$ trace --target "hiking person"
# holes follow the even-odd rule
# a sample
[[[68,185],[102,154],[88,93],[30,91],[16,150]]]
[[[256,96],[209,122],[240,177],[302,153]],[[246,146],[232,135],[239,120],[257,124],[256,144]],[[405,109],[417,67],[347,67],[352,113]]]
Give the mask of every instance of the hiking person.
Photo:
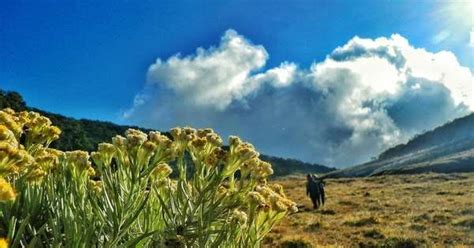
[[[307,174],[306,194],[310,197],[313,204],[313,208],[317,210],[320,206],[324,205],[325,199],[324,184],[323,179],[314,174]]]

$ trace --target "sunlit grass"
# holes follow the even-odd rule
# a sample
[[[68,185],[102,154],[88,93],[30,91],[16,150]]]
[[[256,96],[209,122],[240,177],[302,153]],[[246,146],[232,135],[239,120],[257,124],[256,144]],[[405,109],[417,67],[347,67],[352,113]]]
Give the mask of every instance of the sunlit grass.
[[[296,201],[300,208],[299,212],[291,215],[279,225],[275,227],[266,240],[266,247],[288,246],[289,242],[297,246],[298,239],[307,246],[290,247],[307,247],[309,243],[314,247],[352,247],[356,246],[405,247],[424,246],[431,247],[435,246],[442,247],[452,246],[457,247],[472,247],[474,243],[473,227],[474,219],[474,172],[465,174],[433,174],[388,176],[354,179],[328,179],[326,185],[327,201],[323,208],[318,210],[312,210],[310,201],[305,195],[305,177],[283,179],[279,181],[287,190],[287,196]]]

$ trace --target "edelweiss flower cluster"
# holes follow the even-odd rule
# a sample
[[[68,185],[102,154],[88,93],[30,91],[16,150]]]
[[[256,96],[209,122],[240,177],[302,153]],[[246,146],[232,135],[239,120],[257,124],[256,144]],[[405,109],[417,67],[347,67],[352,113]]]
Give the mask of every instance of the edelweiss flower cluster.
[[[59,138],[61,131],[56,127],[51,124],[50,120],[34,112],[21,112],[17,113],[10,109],[5,109],[0,111],[0,168],[1,192],[7,192],[12,189],[8,182],[17,178],[22,177],[31,182],[38,182],[59,163],[59,157],[64,153],[47,147],[53,141]],[[14,200],[14,197],[6,198],[0,197],[0,201]],[[5,195],[13,196],[16,195],[11,192]],[[20,143],[23,138],[24,142]]]
[[[50,246],[74,246],[79,244],[89,246],[125,246],[132,243],[143,247],[164,245],[178,242],[180,246],[193,247],[258,247],[264,235],[268,233],[274,224],[289,213],[297,211],[296,204],[286,197],[281,186],[267,182],[273,171],[270,164],[259,159],[259,154],[252,145],[235,136],[229,137],[228,146],[223,146],[223,140],[212,129],[174,128],[169,133],[151,132],[147,134],[139,130],[128,129],[123,136],[114,136],[110,143],[101,143],[95,152],[73,151],[65,152],[48,148],[52,141],[58,139],[61,131],[51,124],[50,120],[34,112],[15,112],[9,108],[0,111],[0,211],[11,214],[13,220],[19,223],[30,221],[28,229],[13,228],[7,237],[23,236],[19,239],[22,245],[28,245],[39,232],[46,239],[41,242],[53,242]],[[26,218],[21,211],[16,214],[14,210],[23,207],[45,217],[33,223],[30,217]],[[0,239],[0,244],[6,244],[6,239]],[[8,231],[2,229],[0,224],[0,233]],[[4,226],[10,225],[7,220]]]

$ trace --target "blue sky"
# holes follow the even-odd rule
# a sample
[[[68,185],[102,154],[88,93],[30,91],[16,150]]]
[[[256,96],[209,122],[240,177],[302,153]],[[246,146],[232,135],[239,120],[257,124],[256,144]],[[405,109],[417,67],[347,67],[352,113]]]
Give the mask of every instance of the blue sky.
[[[166,88],[153,93],[144,92],[150,87],[147,77],[148,68],[159,58],[164,61],[179,52],[183,57],[194,54],[198,46],[206,49],[217,46],[227,30],[231,29],[251,45],[262,45],[268,55],[263,66],[258,66],[250,73],[263,72],[275,68],[285,61],[296,64],[302,71],[308,71],[312,65],[325,60],[337,47],[346,44],[355,36],[371,39],[399,34],[413,47],[425,49],[433,54],[443,50],[450,51],[457,59],[461,67],[473,68],[473,50],[469,43],[469,33],[472,28],[473,13],[468,1],[312,1],[257,1],[246,1],[3,1],[0,8],[0,88],[20,92],[31,106],[79,118],[107,120],[119,123],[136,124],[158,128],[168,128],[157,121],[148,122],[143,118],[124,118],[124,113],[134,107],[134,98],[166,98]],[[310,156],[289,152],[285,155],[318,162],[324,161]],[[242,130],[242,135],[259,143],[256,135]],[[268,152],[281,152],[267,145],[260,145]],[[418,129],[408,128],[407,137]],[[444,116],[433,125],[449,118]],[[175,89],[170,95],[180,95]],[[255,99],[245,99],[247,105]],[[186,118],[185,123],[195,124]],[[395,123],[405,123],[392,118]],[[168,124],[180,124],[177,120]],[[147,100],[161,105],[159,101]],[[158,78],[167,78],[160,74]]]

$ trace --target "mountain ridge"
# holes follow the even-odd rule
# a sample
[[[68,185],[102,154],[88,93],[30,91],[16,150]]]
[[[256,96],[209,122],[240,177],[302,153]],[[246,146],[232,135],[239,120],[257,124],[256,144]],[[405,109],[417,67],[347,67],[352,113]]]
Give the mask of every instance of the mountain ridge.
[[[19,93],[11,91],[4,91],[0,89],[0,109],[7,108],[11,108],[17,111],[21,111],[25,110],[37,112],[49,118],[53,124],[59,127],[62,131],[61,137],[50,146],[62,150],[79,150],[92,151],[96,150],[98,144],[102,142],[110,142],[111,138],[117,135],[122,135],[127,129],[132,128],[141,130],[145,132],[151,131],[153,129],[141,128],[137,126],[119,125],[108,121],[104,121],[83,119],[77,119],[46,111],[28,106]],[[259,156],[263,160],[271,163],[274,171],[274,176],[284,176],[292,174],[313,173],[327,173],[336,169],[318,164],[304,162],[296,159],[284,158],[263,154]],[[168,132],[163,132],[163,134],[170,136]]]
[[[397,145],[382,152],[375,160],[350,167],[331,172],[325,175],[327,177],[354,177],[373,176],[389,174],[407,174],[431,172],[449,173],[456,172],[470,172],[474,171],[474,112],[446,123],[429,131],[416,135],[406,143]]]

